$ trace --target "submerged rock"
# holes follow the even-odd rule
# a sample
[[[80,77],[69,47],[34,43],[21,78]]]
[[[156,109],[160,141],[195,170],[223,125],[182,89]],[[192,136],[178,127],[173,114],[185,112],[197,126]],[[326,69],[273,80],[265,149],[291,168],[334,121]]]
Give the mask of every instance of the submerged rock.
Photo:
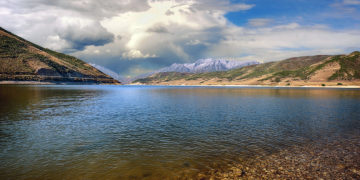
[[[296,178],[305,179],[360,179],[360,135],[343,139],[336,139],[330,142],[324,141],[314,142],[307,144],[295,146],[285,149],[273,154],[256,158],[256,157],[249,158],[243,161],[235,163],[229,168],[224,170],[211,170],[211,172],[202,173],[199,179],[298,179]]]

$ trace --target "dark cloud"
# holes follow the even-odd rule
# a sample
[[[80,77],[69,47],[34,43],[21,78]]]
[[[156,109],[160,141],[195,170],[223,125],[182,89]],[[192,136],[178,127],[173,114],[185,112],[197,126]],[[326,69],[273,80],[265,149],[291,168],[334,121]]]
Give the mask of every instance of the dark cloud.
[[[144,11],[150,8],[147,1],[141,0],[121,0],[117,1],[111,0],[27,0],[4,0],[0,2],[0,7],[11,10],[7,16],[0,17],[2,26],[7,28],[20,35],[22,35],[30,40],[52,49],[67,53],[82,50],[87,46],[101,46],[115,41],[114,35],[105,29],[100,23],[104,18],[109,18],[125,12]]]
[[[127,0],[129,1],[121,0],[13,0],[7,4],[12,5],[18,5],[18,9],[22,11],[28,11],[45,8],[51,8],[51,7],[59,9],[64,9],[77,12],[83,15],[90,16],[97,19],[97,18],[110,17],[116,15],[120,13],[132,11],[143,11],[149,8],[148,2],[144,0]]]
[[[163,25],[159,24],[157,24],[153,26],[148,29],[147,28],[147,32],[160,33],[167,33],[169,32],[167,28]]]
[[[82,27],[81,26],[77,24],[67,25],[64,27],[58,30],[58,34],[60,38],[66,40],[69,44],[71,46],[64,51],[73,51],[82,50],[87,46],[92,45],[97,46],[101,46],[110,43],[114,41],[114,35],[110,33],[98,23],[94,22]]]
[[[208,0],[207,0],[199,0],[192,6],[196,9],[201,10],[214,10],[231,11],[237,11],[248,10],[254,7],[255,6],[254,4],[236,3],[232,3],[229,1]]]
[[[174,15],[174,12],[170,11],[172,10],[167,10],[165,14],[165,15],[169,16]]]
[[[205,56],[206,51],[210,48],[208,47],[214,44],[218,44],[220,41],[225,39],[223,35],[223,29],[219,28],[209,28],[202,31],[191,34],[191,38],[186,39],[186,41],[183,41],[179,42],[179,46],[183,47],[184,52],[192,56],[190,56],[191,61],[194,61]],[[191,39],[190,41],[188,40]]]

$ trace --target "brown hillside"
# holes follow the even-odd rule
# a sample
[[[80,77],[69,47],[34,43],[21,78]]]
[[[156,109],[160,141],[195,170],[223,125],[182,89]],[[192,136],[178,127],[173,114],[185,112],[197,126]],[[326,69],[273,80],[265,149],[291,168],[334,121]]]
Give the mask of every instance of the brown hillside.
[[[5,30],[0,27],[0,81],[27,81],[60,82],[94,83],[119,83],[118,81],[105,74],[83,61],[71,56],[60,53],[41,47],[11,33]]]

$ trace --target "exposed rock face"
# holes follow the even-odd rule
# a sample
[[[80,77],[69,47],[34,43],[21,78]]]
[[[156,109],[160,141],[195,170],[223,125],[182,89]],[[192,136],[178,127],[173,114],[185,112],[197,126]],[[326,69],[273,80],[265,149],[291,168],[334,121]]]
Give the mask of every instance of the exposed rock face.
[[[66,82],[89,83],[106,83],[111,84],[120,82],[105,74],[83,61],[71,56],[60,53],[41,47],[11,33],[5,30],[0,27],[0,81],[6,80],[7,81],[23,81]]]
[[[35,73],[42,76],[62,76],[54,70],[52,69],[42,68],[40,68],[36,70]]]

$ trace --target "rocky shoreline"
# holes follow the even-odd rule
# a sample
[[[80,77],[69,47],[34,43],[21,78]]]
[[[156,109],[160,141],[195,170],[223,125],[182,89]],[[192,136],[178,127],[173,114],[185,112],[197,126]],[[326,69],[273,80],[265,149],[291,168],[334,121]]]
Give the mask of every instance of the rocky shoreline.
[[[240,160],[224,170],[218,169],[212,169],[206,172],[199,173],[195,179],[360,179],[360,140],[359,136],[350,136],[350,137],[332,140],[325,140],[321,142],[314,142],[299,146],[294,146],[290,148],[282,150],[276,153],[266,156],[260,157],[260,156],[245,160]]]

